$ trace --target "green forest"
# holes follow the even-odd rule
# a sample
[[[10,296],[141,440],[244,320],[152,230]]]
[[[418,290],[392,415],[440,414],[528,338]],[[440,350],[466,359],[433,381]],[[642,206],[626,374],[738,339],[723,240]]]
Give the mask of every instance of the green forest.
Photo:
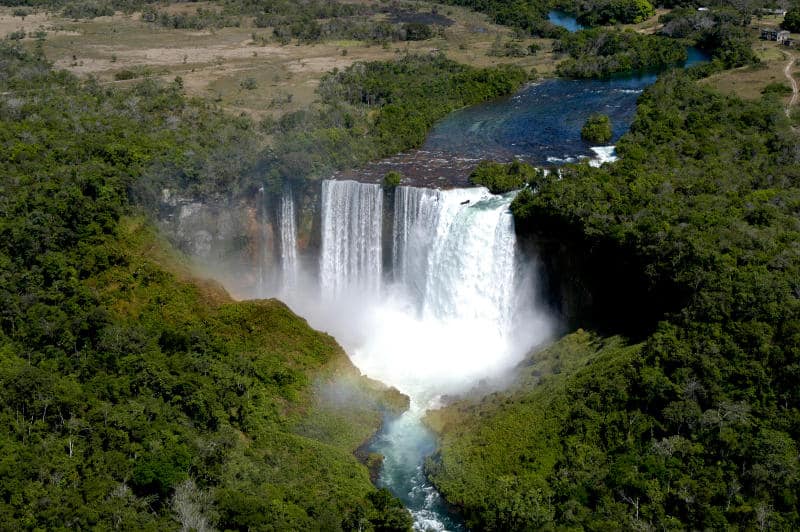
[[[136,180],[154,164],[202,164],[220,142],[233,142],[247,131],[242,123],[184,98],[177,84],[161,87],[146,81],[128,92],[80,82],[19,48],[1,44],[0,49],[0,90],[7,94],[0,109],[0,300],[0,419],[0,511],[5,529],[114,529],[161,530],[174,527],[273,530],[322,528],[405,530],[411,519],[396,499],[372,487],[367,470],[351,454],[378,428],[383,413],[403,409],[406,399],[360,376],[331,337],[314,331],[278,301],[235,303],[214,282],[194,280],[183,262],[129,201]],[[331,386],[352,399],[331,406],[319,399]]]
[[[3,528],[24,530],[109,529],[409,531],[412,517],[397,498],[372,482],[380,457],[364,457],[363,446],[386,420],[408,408],[409,398],[361,375],[332,336],[316,331],[278,300],[235,302],[217,282],[197,278],[190,263],[156,229],[152,214],[165,186],[198,197],[278,192],[288,180],[313,180],[421,145],[436,122],[455,110],[512,94],[533,78],[531,73],[511,65],[482,68],[459,64],[438,53],[351,64],[323,75],[310,108],[260,119],[224,113],[211,100],[187,97],[182,78],[105,83],[54,69],[34,42],[0,43],[0,510]],[[662,16],[655,36],[609,26],[653,15],[653,4],[637,1],[450,0],[528,35],[552,38],[560,77],[599,78],[633,70],[664,69],[685,61],[687,45],[706,51],[712,60],[684,71],[668,70],[640,96],[633,125],[616,145],[620,161],[597,168],[579,162],[549,173],[520,162],[478,162],[469,182],[498,194],[520,190],[511,206],[519,240],[556,256],[545,268],[568,264],[588,296],[565,324],[566,335],[526,357],[505,389],[480,397],[460,397],[425,418],[440,439],[440,449],[424,464],[428,478],[473,530],[796,529],[800,527],[800,156],[796,116],[785,112],[786,86],[775,81],[754,101],[723,95],[697,81],[716,71],[758,63],[748,26],[754,6],[679,7]],[[3,6],[55,9],[78,20],[143,9],[143,21],[167,29],[213,30],[237,25],[248,16],[257,28],[270,27],[281,44],[353,39],[372,43],[431,38],[436,27],[389,18],[405,11],[393,3],[380,9],[349,2],[227,0],[184,16],[142,0],[96,2],[5,0]],[[546,21],[553,6],[578,14],[591,28],[570,34]],[[596,115],[586,123],[587,140],[610,136],[608,117]],[[388,190],[404,181],[396,171],[383,180]],[[367,24],[362,18],[378,12],[391,21]],[[547,289],[557,293],[559,279],[553,276]]]
[[[632,30],[622,31],[599,29],[581,30],[563,37],[556,43],[554,50],[567,54],[569,58],[561,62],[557,68],[558,74],[566,77],[585,78],[607,77],[613,73],[658,69],[681,63],[687,59],[685,45],[678,41],[664,37],[643,35]]]
[[[675,529],[793,529],[798,527],[800,412],[798,347],[800,340],[800,256],[800,157],[795,136],[778,100],[768,93],[761,101],[744,101],[700,87],[688,73],[670,72],[641,96],[632,129],[617,144],[620,162],[597,169],[584,164],[563,167],[560,179],[539,174],[511,205],[520,234],[535,239],[557,238],[575,254],[583,255],[595,281],[616,287],[592,312],[619,317],[605,328],[630,331],[629,317],[637,313],[655,317],[627,333],[635,342],[578,331],[522,364],[516,386],[480,400],[458,402],[430,417],[442,437],[441,453],[428,463],[428,473],[447,499],[463,508],[469,525],[482,530],[524,530],[557,527],[603,530],[646,528]],[[638,308],[625,308],[627,290],[642,293]],[[626,277],[622,262],[640,274]]]

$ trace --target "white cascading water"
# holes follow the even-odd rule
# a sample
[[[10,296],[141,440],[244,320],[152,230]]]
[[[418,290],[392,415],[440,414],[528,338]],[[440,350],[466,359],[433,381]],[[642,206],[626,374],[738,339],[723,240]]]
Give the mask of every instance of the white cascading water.
[[[296,220],[293,195],[291,189],[286,189],[281,197],[280,216],[280,236],[281,254],[282,288],[282,293],[290,293],[296,288],[299,271],[297,252],[297,240]]]
[[[320,261],[320,283],[323,296],[330,300],[349,293],[359,292],[374,295],[380,291],[382,272],[382,253],[381,236],[383,197],[380,185],[363,184],[352,181],[335,181],[327,180],[322,183],[322,247]]]
[[[456,189],[444,191],[399,186],[396,192],[393,235],[393,266],[395,283],[382,304],[370,312],[365,327],[374,332],[351,355],[355,363],[369,375],[388,382],[421,401],[432,400],[432,395],[459,391],[464,386],[508,368],[521,354],[513,350],[513,320],[520,282],[513,220],[508,208],[513,195],[493,196],[484,188]]]
[[[500,330],[509,330],[513,300],[515,293],[516,265],[515,261],[516,243],[511,215],[507,208],[512,197],[492,196],[483,188],[456,189],[445,191],[413,187],[400,187],[396,190],[393,235],[393,271],[396,284],[405,291],[410,300],[417,302],[423,317],[429,319],[474,318],[496,323]],[[472,205],[477,208],[464,208]]]
[[[259,269],[256,284],[256,290],[259,297],[265,297],[269,291],[272,275],[269,266],[269,260],[270,256],[269,249],[271,241],[267,222],[268,218],[267,203],[264,197],[265,193],[265,189],[263,187],[259,189],[261,210],[260,214],[261,218],[261,235]]]
[[[319,278],[323,299],[311,294],[288,301],[316,327],[329,331],[338,339],[361,372],[397,388],[411,397],[411,409],[398,419],[388,422],[372,447],[385,456],[380,481],[402,499],[414,516],[416,530],[457,530],[463,527],[449,515],[434,488],[427,482],[422,467],[424,457],[435,450],[435,440],[420,421],[426,409],[434,407],[442,395],[463,392],[484,379],[498,377],[512,368],[532,346],[546,338],[548,327],[544,314],[535,311],[526,268],[519,260],[510,205],[514,194],[496,196],[481,188],[438,190],[407,187],[396,188],[392,246],[393,282],[381,287],[382,190],[379,186],[346,181],[324,181],[322,187],[322,244]]]
[[[426,228],[435,227],[438,221],[440,205],[440,191],[432,189],[402,186],[396,188],[393,233],[393,274],[395,282],[413,293],[417,299],[422,300],[425,288],[427,257],[433,234],[423,232]]]

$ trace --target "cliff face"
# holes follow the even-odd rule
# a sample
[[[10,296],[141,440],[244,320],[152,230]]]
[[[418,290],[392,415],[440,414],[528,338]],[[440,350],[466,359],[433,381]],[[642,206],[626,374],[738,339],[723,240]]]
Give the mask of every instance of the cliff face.
[[[220,281],[238,298],[262,297],[275,294],[280,282],[281,260],[281,194],[291,194],[295,205],[298,261],[306,271],[316,271],[321,245],[321,181],[297,181],[285,183],[284,190],[276,193],[262,190],[250,196],[237,198],[211,197],[199,198],[182,196],[169,190],[163,190],[159,211],[159,226],[172,243],[191,258],[197,266]],[[600,244],[583,241],[574,235],[558,235],[548,230],[539,231],[524,228],[518,232],[518,242],[523,255],[537,264],[540,276],[538,298],[545,303],[568,329],[578,325],[617,332],[638,329],[644,319],[654,324],[657,317],[641,315],[649,294],[645,280],[632,263]],[[383,272],[392,272],[392,236],[395,192],[388,188],[383,195]]]
[[[298,255],[301,265],[311,266],[316,260],[320,244],[320,181],[315,181],[285,183],[283,192],[273,193],[262,189],[257,194],[236,198],[183,196],[169,189],[163,189],[158,211],[158,225],[173,245],[191,258],[197,267],[218,279],[238,298],[262,297],[274,292],[278,282],[281,264],[280,211],[281,194],[291,194],[295,205]]]
[[[241,299],[270,296],[279,292],[281,277],[281,194],[291,194],[295,205],[297,254],[301,267],[310,272],[316,271],[321,245],[321,181],[298,181],[285,183],[283,192],[262,191],[240,198],[182,196],[170,190],[163,190],[159,210],[159,227],[173,244],[191,258],[199,269],[223,283],[234,296]],[[546,304],[564,325],[571,327],[576,324],[601,328],[611,320],[618,321],[625,319],[615,304],[626,289],[614,289],[612,283],[623,283],[626,267],[574,238],[553,236],[550,231],[531,231],[526,228],[517,235],[522,255],[536,262],[540,275],[538,299]],[[383,272],[392,272],[392,238],[395,191],[387,188],[383,195]],[[624,281],[631,291],[634,283],[629,276]]]
[[[165,188],[158,211],[158,225],[173,245],[190,257],[200,269],[206,270],[229,287],[237,296],[257,288],[264,279],[259,279],[259,270],[266,262],[271,266],[275,256],[274,223],[259,203],[259,197],[232,199],[217,197],[198,198],[182,196]]]
[[[686,296],[666,284],[657,284],[650,278],[635,252],[623,249],[608,240],[587,238],[570,231],[550,228],[538,229],[527,227],[518,228],[518,240],[522,253],[538,261],[540,274],[539,294],[566,329],[586,328],[610,335],[622,334],[634,340],[642,339],[654,330],[657,323],[670,313],[680,308]]]

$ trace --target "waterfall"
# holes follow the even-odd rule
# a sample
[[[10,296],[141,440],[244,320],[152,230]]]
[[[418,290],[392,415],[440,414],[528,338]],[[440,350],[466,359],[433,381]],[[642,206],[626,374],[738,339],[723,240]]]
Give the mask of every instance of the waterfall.
[[[283,289],[284,292],[289,292],[296,289],[298,273],[296,217],[295,215],[294,200],[291,188],[284,191],[281,199],[280,216],[280,232],[281,262]]]
[[[364,184],[352,181],[339,181],[327,180],[322,183],[322,246],[320,260],[320,283],[323,295],[329,298],[335,298],[349,292],[360,296],[365,294],[376,295],[380,292],[382,271],[382,209],[383,197],[380,185]]]
[[[435,437],[425,427],[421,419],[427,409],[436,406],[438,396],[459,392],[483,380],[501,375],[515,365],[529,348],[546,336],[546,321],[541,314],[532,313],[533,302],[518,256],[513,220],[509,207],[515,194],[493,195],[483,188],[457,189],[443,191],[405,186],[396,188],[392,244],[394,285],[382,302],[369,309],[369,316],[362,326],[366,336],[360,344],[348,350],[357,366],[368,375],[393,385],[411,396],[411,409],[399,418],[388,422],[369,450],[385,455],[378,483],[392,490],[412,512],[415,531],[464,530],[463,524],[452,515],[424,474],[423,460],[437,449]],[[517,301],[524,301],[525,308],[516,308]]]
[[[369,449],[386,456],[378,481],[400,497],[413,514],[415,530],[465,530],[462,523],[452,515],[424,474],[423,459],[436,450],[436,439],[421,423],[425,411],[437,405],[441,396],[463,392],[479,382],[489,383],[512,369],[531,347],[547,337],[547,317],[534,309],[533,295],[524,281],[525,265],[519,260],[510,205],[514,194],[493,195],[483,188],[437,190],[402,186],[395,189],[392,234],[392,282],[382,287],[383,194],[380,185],[331,180],[322,182],[321,205],[321,246],[319,260],[319,290],[303,282],[289,295],[290,303],[316,327],[334,334],[357,367],[366,375],[393,386],[411,397],[411,409],[399,418],[389,421]],[[282,200],[279,219],[284,275],[292,271],[294,240],[294,207],[288,194]]]
[[[393,279],[412,294],[414,299],[420,300],[424,294],[428,251],[435,235],[430,230],[435,230],[439,217],[441,192],[433,189],[402,186],[396,188],[393,233]]]
[[[512,217],[508,209],[512,196],[493,196],[483,188],[459,189],[443,191],[410,187],[398,187],[396,192],[393,243],[394,279],[417,305],[425,319],[474,319],[493,324],[502,333],[509,331],[514,297],[516,242]]]
[[[269,290],[272,273],[269,266],[270,256],[269,250],[271,242],[269,231],[268,214],[267,204],[265,196],[265,191],[262,186],[259,190],[261,197],[260,205],[261,227],[260,235],[261,239],[260,248],[260,256],[258,262],[258,272],[256,292],[259,297],[265,297]]]

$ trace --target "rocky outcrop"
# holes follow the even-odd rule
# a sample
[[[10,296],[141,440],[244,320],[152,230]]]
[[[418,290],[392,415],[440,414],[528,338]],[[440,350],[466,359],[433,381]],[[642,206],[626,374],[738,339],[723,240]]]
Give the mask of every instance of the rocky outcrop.
[[[217,197],[198,198],[182,196],[164,188],[158,213],[159,226],[168,239],[180,250],[190,257],[199,268],[207,271],[220,280],[237,296],[257,289],[264,279],[259,277],[259,268],[275,259],[275,241],[274,224],[261,204],[259,197],[232,199]]]

